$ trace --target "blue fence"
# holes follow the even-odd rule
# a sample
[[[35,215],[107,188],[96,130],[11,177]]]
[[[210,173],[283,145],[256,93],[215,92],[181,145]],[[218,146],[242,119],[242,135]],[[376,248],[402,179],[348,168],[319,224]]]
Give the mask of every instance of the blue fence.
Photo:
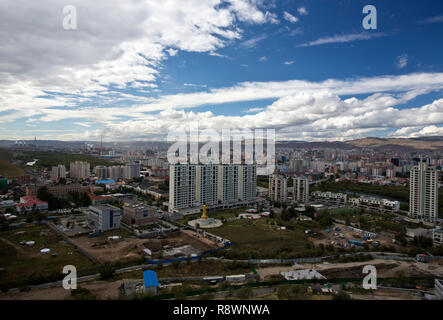
[[[205,255],[214,251],[221,250],[223,250],[233,245],[233,243],[231,242],[226,242],[223,247],[218,248],[204,251],[200,255],[192,257],[187,258],[183,257],[170,259],[158,260],[145,259],[148,264],[156,264],[163,263],[161,264],[171,263],[174,261],[187,261],[188,259],[191,261],[197,260]]]

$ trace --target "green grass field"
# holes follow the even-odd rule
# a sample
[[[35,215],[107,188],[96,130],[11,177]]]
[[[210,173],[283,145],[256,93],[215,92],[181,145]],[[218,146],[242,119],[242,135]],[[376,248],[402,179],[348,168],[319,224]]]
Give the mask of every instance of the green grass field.
[[[8,149],[0,148],[0,160],[8,162],[12,160],[12,154]]]
[[[220,254],[226,253],[226,257],[247,259],[252,258],[295,258],[307,254],[313,254],[305,251],[309,242],[304,233],[304,228],[295,226],[293,230],[277,230],[277,226],[268,224],[269,219],[261,218],[262,219],[252,220],[241,219],[228,222],[221,227],[209,230],[210,232],[228,239],[235,244],[232,247]]]
[[[5,268],[6,272],[0,274],[0,288],[17,287],[44,282],[54,281],[51,276],[62,274],[63,267],[66,265],[74,265],[79,271],[95,267],[93,262],[59,237],[45,226],[35,226],[30,228],[23,228],[0,232],[0,268]],[[20,245],[21,240],[35,241],[35,245],[30,247]],[[44,254],[39,253],[42,248],[51,248],[51,254]],[[52,257],[53,252],[58,256]]]
[[[245,213],[245,211],[249,208],[243,207],[245,208],[228,209],[216,211],[208,211],[207,213],[208,217],[219,219],[228,219],[237,217],[237,215],[241,213]],[[183,219],[178,220],[178,222],[185,224],[190,220],[198,219],[201,215],[201,213],[197,214],[194,214],[185,216]]]
[[[5,161],[1,160],[0,161],[0,175],[10,178],[16,177],[24,174],[24,170],[19,167],[13,165]]]

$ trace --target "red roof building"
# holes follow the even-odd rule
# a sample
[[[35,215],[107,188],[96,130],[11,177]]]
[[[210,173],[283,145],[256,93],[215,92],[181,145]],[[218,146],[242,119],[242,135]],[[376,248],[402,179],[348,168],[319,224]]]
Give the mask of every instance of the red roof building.
[[[21,213],[35,209],[41,211],[39,212],[44,212],[48,211],[48,203],[37,198],[38,197],[32,196],[24,196],[20,198],[20,202],[18,203],[16,207],[18,212]]]

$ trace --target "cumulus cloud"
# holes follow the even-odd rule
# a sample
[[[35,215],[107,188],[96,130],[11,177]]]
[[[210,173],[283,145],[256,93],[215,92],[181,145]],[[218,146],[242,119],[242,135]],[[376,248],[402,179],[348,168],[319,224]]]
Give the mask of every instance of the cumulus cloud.
[[[255,82],[241,82],[228,87],[207,88],[202,85],[200,90],[192,82],[183,85],[197,88],[190,93],[145,95],[138,94],[158,92],[157,81],[168,81],[168,74],[161,74],[163,62],[182,51],[219,55],[218,50],[244,38],[244,32],[238,25],[278,23],[276,15],[259,0],[213,1],[188,0],[185,5],[180,0],[131,0],[112,3],[74,0],[70,3],[78,8],[78,30],[68,31],[62,29],[62,6],[57,0],[44,0],[36,2],[20,0],[3,0],[0,6],[0,124],[19,120],[40,127],[68,119],[76,126],[86,128],[82,132],[59,129],[41,129],[42,136],[68,140],[93,140],[102,135],[115,140],[161,137],[170,129],[183,128],[196,121],[211,128],[237,127],[242,128],[278,128],[280,136],[310,140],[355,137],[378,130],[414,128],[407,134],[439,132],[442,122],[442,100],[437,100],[430,104],[409,109],[401,109],[396,107],[426,93],[443,89],[443,73],[420,73],[397,76],[381,76],[368,78],[332,79],[316,82],[300,80]],[[251,101],[270,100],[274,102],[263,108],[250,108],[247,113],[240,116],[219,115],[211,112],[197,112],[191,109],[210,105],[216,108],[226,103],[245,103],[245,110]],[[369,39],[383,34],[370,33],[321,38],[304,46]],[[265,38],[245,40],[247,46],[253,47]],[[344,95],[370,95],[364,99],[352,98],[342,99]],[[23,131],[20,137],[26,137],[31,131]]]
[[[403,128],[413,127],[413,131],[419,126],[427,128],[420,131],[423,135],[431,133],[435,134],[442,131],[439,126],[443,121],[443,99],[436,100],[431,104],[411,109],[399,109],[394,106],[410,100],[415,95],[405,94],[395,96],[388,94],[375,94],[363,99],[352,98],[343,100],[335,94],[326,90],[312,92],[302,92],[281,98],[265,108],[254,108],[247,111],[255,114],[239,116],[216,115],[211,112],[199,112],[169,109],[161,112],[154,118],[143,120],[131,120],[107,125],[106,132],[113,132],[118,136],[133,138],[156,135],[175,129],[188,130],[191,123],[199,123],[200,129],[215,128],[219,130],[223,128],[241,129],[270,128],[276,129],[280,136],[293,139],[316,140],[342,140],[348,137],[361,137],[368,133],[378,130],[387,130],[391,128]]]
[[[399,129],[392,133],[392,136],[398,138],[414,138],[426,136],[443,136],[443,128],[442,126],[430,125],[432,126],[418,127],[408,127]]]
[[[242,37],[242,30],[237,27],[239,22],[251,24],[276,23],[276,15],[262,9],[261,1],[249,0],[214,0],[210,1],[188,0],[185,5],[179,0],[136,0],[113,2],[98,2],[83,0],[74,0],[69,3],[77,8],[78,30],[64,30],[62,26],[63,18],[63,4],[56,0],[44,0],[36,2],[21,0],[5,0],[0,3],[0,107],[0,111],[26,111],[28,116],[39,112],[40,107],[74,106],[78,103],[94,102],[112,93],[110,87],[122,89],[130,87],[147,90],[155,88],[162,62],[170,56],[176,55],[179,50],[217,55],[217,50]]]
[[[299,7],[297,10],[300,15],[308,15],[308,12],[306,8],[304,7]]]

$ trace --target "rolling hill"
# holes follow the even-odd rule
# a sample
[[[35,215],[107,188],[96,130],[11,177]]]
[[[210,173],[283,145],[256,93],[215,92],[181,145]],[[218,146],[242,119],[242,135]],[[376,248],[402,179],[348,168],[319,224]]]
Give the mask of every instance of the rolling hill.
[[[19,167],[18,167],[7,162],[6,161],[0,160],[0,175],[10,178],[16,177],[24,174],[24,170]]]

